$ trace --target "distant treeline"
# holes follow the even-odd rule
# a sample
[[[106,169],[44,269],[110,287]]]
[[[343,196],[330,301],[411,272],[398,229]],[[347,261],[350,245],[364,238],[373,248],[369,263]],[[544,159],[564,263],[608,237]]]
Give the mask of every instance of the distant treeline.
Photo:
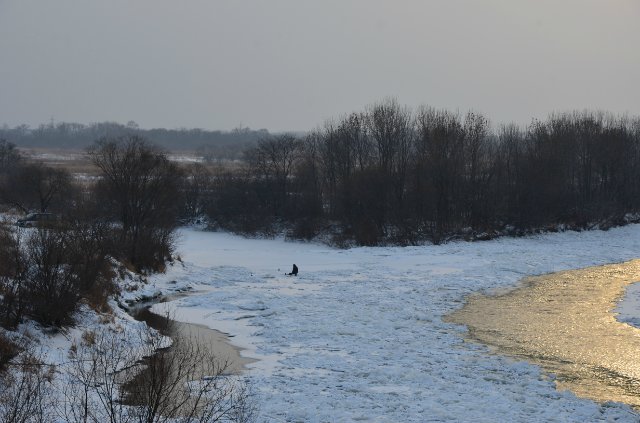
[[[536,230],[555,230],[559,227],[578,229],[623,223],[640,210],[640,119],[600,112],[576,112],[551,115],[546,121],[534,121],[525,129],[511,124],[492,128],[487,118],[476,112],[462,114],[426,107],[412,110],[391,99],[326,124],[303,138],[285,135],[266,138],[245,152],[246,166],[243,170],[217,175],[206,192],[204,207],[210,218],[220,226],[247,233],[287,229],[295,237],[307,238],[329,233],[336,242],[373,245],[385,242],[408,244],[429,240],[437,243],[452,237],[487,238],[500,234],[521,234]]]
[[[241,152],[249,146],[253,146],[258,140],[270,135],[266,129],[254,130],[245,127],[237,128],[231,131],[209,131],[201,129],[140,129],[134,121],[124,125],[112,122],[93,123],[88,125],[61,122],[40,125],[36,128],[32,128],[26,125],[22,125],[11,128],[6,125],[0,127],[0,139],[5,139],[20,147],[33,147],[79,149],[84,149],[93,144],[96,140],[104,138],[116,138],[127,135],[137,135],[152,141],[160,147],[170,150],[196,150],[207,159],[237,159],[241,156]]]

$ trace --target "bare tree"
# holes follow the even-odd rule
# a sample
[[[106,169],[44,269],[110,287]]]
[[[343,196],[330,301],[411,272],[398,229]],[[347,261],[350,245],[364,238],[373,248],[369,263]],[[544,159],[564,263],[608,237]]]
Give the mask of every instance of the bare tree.
[[[184,206],[181,212],[183,218],[194,218],[200,216],[204,211],[206,204],[208,191],[211,185],[211,175],[208,169],[200,163],[196,163],[186,168],[181,188],[184,198]]]
[[[401,207],[403,202],[407,168],[412,151],[414,132],[411,112],[408,108],[400,106],[395,99],[390,99],[372,106],[367,115],[368,119],[368,131],[376,148],[379,170],[383,172],[385,184],[389,184],[394,198],[386,198],[385,201],[394,201],[398,209]],[[382,192],[385,196],[389,194]]]
[[[428,220],[431,225],[432,237],[435,242],[439,242],[442,236],[446,232],[458,213],[455,199],[459,198],[459,194],[464,165],[463,154],[464,131],[458,115],[447,111],[440,111],[430,108],[421,108],[417,116],[417,126],[418,136],[416,157],[422,168],[422,176],[426,180],[422,183],[423,189],[427,189],[427,198],[431,198],[431,203],[428,207]]]
[[[487,196],[490,180],[493,175],[493,170],[491,156],[492,151],[489,136],[490,130],[488,118],[476,112],[468,112],[464,121],[464,141],[465,181],[466,189],[464,194],[466,202],[464,207],[468,215],[468,220],[471,226],[476,228],[482,223],[487,223],[488,215],[487,209],[490,205]]]
[[[140,269],[149,268],[154,269],[161,268],[166,260],[170,258],[173,248],[172,232],[176,225],[180,202],[175,200],[179,197],[180,172],[176,165],[169,161],[165,153],[155,147],[139,136],[134,135],[118,139],[101,139],[89,151],[92,161],[103,173],[96,189],[96,194],[111,217],[121,223],[120,246],[124,251],[123,257]]]
[[[275,216],[282,216],[288,199],[290,178],[293,174],[294,166],[300,155],[302,144],[298,139],[291,135],[286,134],[261,140],[256,147],[249,150],[246,156],[255,176],[259,178],[265,185],[263,194],[267,200],[272,205]]]
[[[524,135],[522,130],[514,124],[500,126],[497,138],[497,157],[498,165],[494,188],[496,191],[497,218],[501,220],[516,223],[523,221],[523,216],[520,215],[522,208],[520,207],[521,201],[521,187],[524,182],[525,169],[522,162],[524,159]]]

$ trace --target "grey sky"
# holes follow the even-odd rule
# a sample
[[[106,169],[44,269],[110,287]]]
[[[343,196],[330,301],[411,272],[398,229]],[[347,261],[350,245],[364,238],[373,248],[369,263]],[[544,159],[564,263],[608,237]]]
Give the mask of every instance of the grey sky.
[[[0,123],[32,125],[50,120],[88,122],[112,120],[124,123],[133,119],[143,127],[196,127],[227,130],[240,125],[273,130],[308,130],[328,119],[363,107],[389,95],[410,106],[421,104],[464,110],[471,108],[484,112],[494,121],[524,123],[555,110],[597,108],[640,115],[640,0],[321,0],[268,0],[261,1],[219,0],[0,0]]]

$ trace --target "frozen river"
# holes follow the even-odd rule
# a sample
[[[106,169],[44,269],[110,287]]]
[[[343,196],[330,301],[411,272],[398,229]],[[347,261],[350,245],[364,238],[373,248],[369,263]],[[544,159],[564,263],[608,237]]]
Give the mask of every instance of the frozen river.
[[[359,248],[340,250],[317,244],[291,243],[280,240],[251,240],[227,234],[188,229],[182,230],[179,252],[185,265],[175,264],[166,275],[155,276],[146,290],[168,293],[189,288],[198,293],[153,307],[158,313],[172,308],[177,320],[205,325],[226,332],[246,357],[258,360],[248,365],[247,375],[255,392],[261,421],[390,421],[578,421],[638,421],[638,415],[627,405],[620,403],[602,403],[578,397],[570,391],[557,391],[554,382],[535,364],[495,354],[480,344],[465,341],[466,327],[443,321],[444,316],[462,307],[467,296],[475,292],[494,293],[517,284],[524,277],[633,259],[640,255],[640,226],[634,225],[603,232],[566,233],[474,243],[452,243],[440,246]],[[298,278],[285,276],[295,262],[301,270]]]

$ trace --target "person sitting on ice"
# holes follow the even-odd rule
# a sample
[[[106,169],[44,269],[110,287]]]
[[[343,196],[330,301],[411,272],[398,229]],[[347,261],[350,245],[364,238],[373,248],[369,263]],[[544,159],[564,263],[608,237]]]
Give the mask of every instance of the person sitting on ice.
[[[298,272],[298,268],[295,263],[294,265],[293,263],[293,268],[291,273],[287,273],[286,275],[292,276],[290,275],[297,276]]]

